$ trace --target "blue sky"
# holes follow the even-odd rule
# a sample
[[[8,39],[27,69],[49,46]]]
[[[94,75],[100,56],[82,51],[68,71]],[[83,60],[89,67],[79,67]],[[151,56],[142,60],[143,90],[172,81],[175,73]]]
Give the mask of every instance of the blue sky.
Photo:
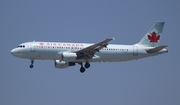
[[[61,104],[66,105],[74,104],[79,105],[88,105],[97,104],[108,105],[112,104],[133,105],[180,105],[180,76],[179,53],[180,49],[178,47],[179,37],[180,11],[180,1],[176,0],[153,0],[149,1],[143,0],[136,1],[130,0],[88,0],[90,1],[82,0],[52,0],[46,1],[34,0],[28,1],[30,0],[0,0],[0,31],[1,53],[0,86],[0,104],[3,105],[51,105],[49,104],[57,105]],[[116,63],[92,63],[90,68],[85,73],[81,74],[79,71],[80,66],[70,67],[66,69],[56,69],[54,66],[53,61],[44,61],[36,60],[33,69],[29,69],[30,60],[17,58],[11,55],[10,51],[19,44],[24,42],[36,40],[37,41],[86,42],[94,43],[102,40],[108,37],[116,37],[116,40],[110,42],[110,43],[123,44],[133,44],[139,41],[149,29],[157,21],[165,21],[165,25],[162,38],[161,36],[161,44],[167,44],[169,52],[165,54],[153,57],[138,60]]]

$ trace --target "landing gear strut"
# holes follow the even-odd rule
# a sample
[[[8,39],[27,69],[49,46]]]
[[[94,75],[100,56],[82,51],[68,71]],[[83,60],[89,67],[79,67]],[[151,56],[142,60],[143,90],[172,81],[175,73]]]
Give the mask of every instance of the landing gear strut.
[[[83,67],[83,63],[81,62],[82,63],[78,63],[81,65],[80,72],[83,73],[85,72],[85,68]]]
[[[87,61],[84,66],[86,67],[84,68],[83,65],[82,61],[81,63],[78,63],[81,65],[80,72],[82,73],[86,72],[85,71],[85,68],[88,68],[90,67],[90,65]]]
[[[31,60],[31,63],[30,68],[31,68],[35,67],[33,66],[34,60]]]

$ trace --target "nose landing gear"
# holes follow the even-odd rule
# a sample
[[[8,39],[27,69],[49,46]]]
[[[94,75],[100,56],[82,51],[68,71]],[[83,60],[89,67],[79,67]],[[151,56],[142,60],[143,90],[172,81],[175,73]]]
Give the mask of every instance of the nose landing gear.
[[[34,60],[31,60],[31,63],[30,68],[31,68],[35,67],[33,66]]]

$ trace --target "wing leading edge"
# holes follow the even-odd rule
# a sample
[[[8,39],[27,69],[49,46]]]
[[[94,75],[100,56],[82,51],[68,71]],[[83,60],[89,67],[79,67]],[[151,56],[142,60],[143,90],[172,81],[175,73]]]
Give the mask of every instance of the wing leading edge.
[[[87,47],[82,49],[75,52],[77,55],[78,56],[77,59],[92,59],[92,58],[96,52],[100,52],[98,51],[105,47],[107,47],[109,41],[110,43],[111,40],[115,40],[115,38],[108,38],[104,40],[99,42]]]

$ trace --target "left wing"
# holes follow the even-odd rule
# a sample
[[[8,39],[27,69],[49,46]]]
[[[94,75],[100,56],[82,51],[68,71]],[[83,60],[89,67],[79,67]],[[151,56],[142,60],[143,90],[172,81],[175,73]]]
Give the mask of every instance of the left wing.
[[[108,38],[102,41],[87,47],[83,49],[79,50],[75,52],[77,55],[77,59],[84,59],[82,58],[87,59],[92,59],[92,58],[96,52],[100,52],[98,51],[105,47],[107,47],[109,41],[114,40],[114,38]]]

